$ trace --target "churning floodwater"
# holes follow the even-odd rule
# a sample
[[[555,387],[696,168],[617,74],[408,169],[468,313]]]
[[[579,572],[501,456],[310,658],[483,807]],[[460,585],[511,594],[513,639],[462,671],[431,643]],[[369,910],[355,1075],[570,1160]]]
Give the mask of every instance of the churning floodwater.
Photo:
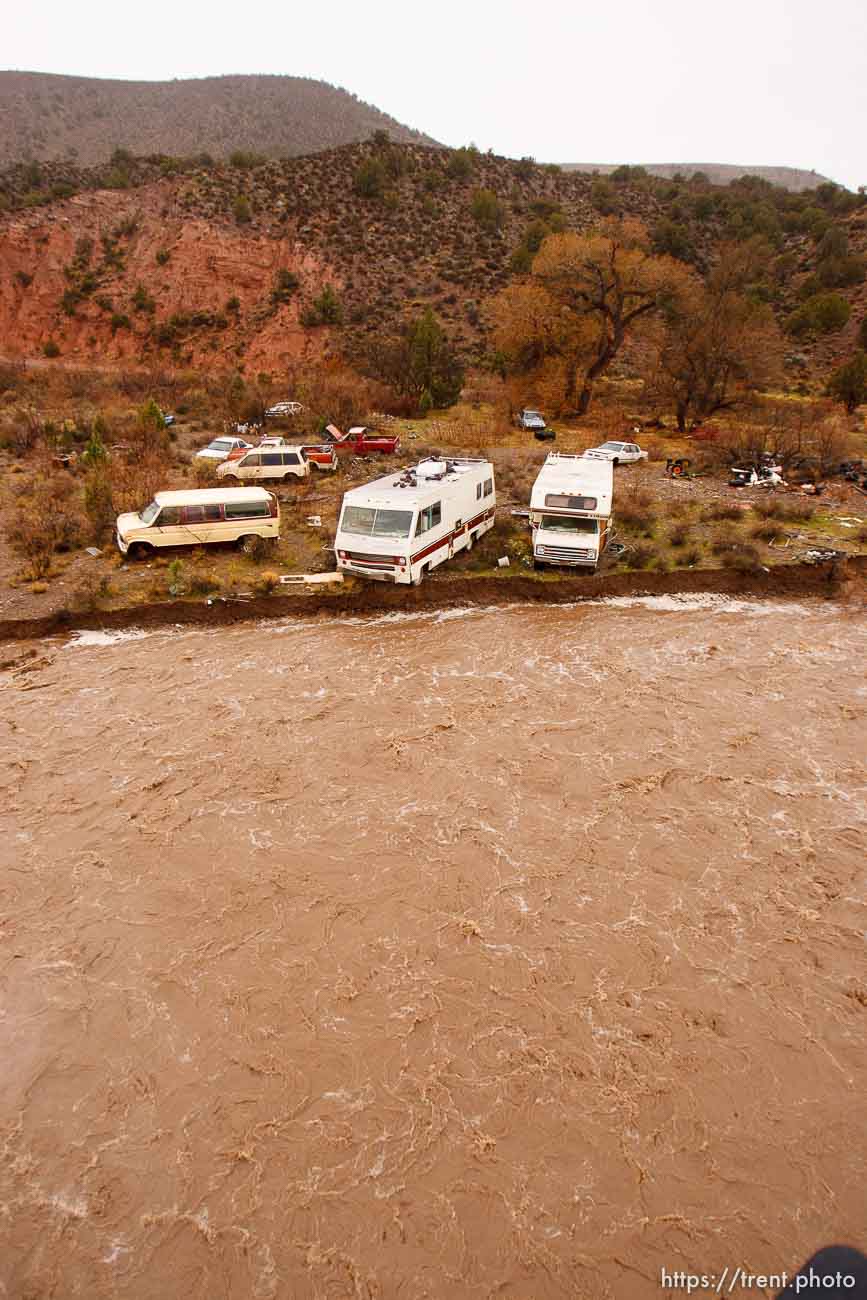
[[[813,1249],[838,1239],[864,1245],[867,984],[865,882],[865,622],[850,608],[827,603],[779,605],[701,597],[239,626],[212,630],[90,634],[13,651],[3,674],[2,991],[0,998],[0,1296],[172,1300],[254,1297],[294,1300],[532,1300],[659,1296],[660,1269],[790,1271]]]

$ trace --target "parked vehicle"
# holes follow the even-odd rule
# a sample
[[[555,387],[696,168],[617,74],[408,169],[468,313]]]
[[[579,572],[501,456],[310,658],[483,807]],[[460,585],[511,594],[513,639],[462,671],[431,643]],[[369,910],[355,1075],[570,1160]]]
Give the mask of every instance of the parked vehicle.
[[[251,448],[252,444],[239,437],[220,437],[215,439],[206,447],[196,453],[195,458],[216,461],[223,461],[234,455],[243,455],[244,451]]]
[[[170,427],[174,425],[176,421],[176,417],[172,414],[163,414],[163,419],[165,427]]]
[[[338,460],[332,445],[303,445],[301,450],[312,468],[335,471],[338,465]],[[295,449],[296,445],[281,437],[273,436],[262,439],[258,445],[259,449],[272,448]],[[237,460],[244,456],[246,448],[240,448],[228,456],[227,460]]]
[[[518,413],[516,420],[517,427],[526,431],[544,430],[546,426],[546,421],[540,412],[527,408]]]
[[[550,565],[582,567],[595,569],[613,535],[613,460],[607,459],[550,452],[531,490],[530,514],[533,542],[534,567],[541,568]]]
[[[468,550],[494,523],[496,501],[493,464],[481,458],[429,458],[410,468],[383,477],[345,493],[335,541],[338,569],[368,577],[397,583],[419,585],[426,573],[461,550]]]
[[[296,401],[285,400],[279,402],[268,408],[265,412],[266,417],[273,418],[285,417],[298,415],[302,413],[304,409],[303,405]]]
[[[641,449],[636,443],[616,440],[606,442],[598,447],[589,449],[583,454],[589,458],[609,460],[614,466],[625,463],[632,463],[648,459],[648,452]]]
[[[556,439],[556,433],[553,429],[547,428],[537,429],[534,433],[534,438],[539,441],[552,441]]]
[[[328,425],[323,436],[334,448],[338,455],[349,455],[366,456],[372,454],[394,454],[400,450],[400,435],[383,434],[363,426],[355,426],[349,429],[347,433],[343,433],[334,425]]]
[[[116,520],[116,542],[121,553],[136,558],[146,558],[161,548],[221,542],[236,542],[247,551],[259,545],[258,539],[278,538],[280,522],[279,505],[273,494],[257,487],[159,492],[142,511],[122,514]]]
[[[302,478],[309,475],[310,467],[302,448],[296,445],[286,445],[250,449],[237,459],[228,459],[216,469],[217,477],[231,481],[288,480],[292,478]]]

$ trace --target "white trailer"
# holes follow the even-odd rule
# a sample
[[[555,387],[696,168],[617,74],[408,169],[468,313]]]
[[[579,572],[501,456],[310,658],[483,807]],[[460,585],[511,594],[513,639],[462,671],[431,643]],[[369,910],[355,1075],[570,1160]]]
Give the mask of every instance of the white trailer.
[[[613,466],[610,460],[559,453],[549,453],[531,491],[530,513],[533,541],[534,567],[541,568],[550,565],[595,568],[612,536]]]
[[[419,586],[425,573],[461,550],[468,550],[494,523],[496,501],[493,464],[481,458],[435,458],[421,461],[418,465],[390,474],[345,493],[334,546],[338,570],[376,579]]]

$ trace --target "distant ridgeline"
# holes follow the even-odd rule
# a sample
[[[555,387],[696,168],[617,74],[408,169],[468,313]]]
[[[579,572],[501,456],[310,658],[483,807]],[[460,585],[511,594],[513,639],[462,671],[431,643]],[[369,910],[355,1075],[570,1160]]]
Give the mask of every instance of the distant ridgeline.
[[[632,173],[643,171],[649,175],[669,179],[680,177],[688,179],[698,174],[714,185],[726,185],[745,176],[756,176],[774,185],[796,192],[813,189],[830,179],[815,171],[783,166],[766,166],[702,163],[660,164],[645,164],[638,167],[626,165],[573,163],[563,164],[564,170],[598,174],[608,176],[624,170]]]
[[[272,157],[296,156],[365,139],[378,129],[387,130],[393,141],[434,144],[431,138],[409,128],[346,91],[317,80],[286,76],[227,76],[166,82],[133,82],[3,70],[0,74],[0,166],[19,161],[70,159],[84,166],[104,163],[118,146],[138,155],[161,154],[181,155],[208,154],[222,158],[239,149]]]

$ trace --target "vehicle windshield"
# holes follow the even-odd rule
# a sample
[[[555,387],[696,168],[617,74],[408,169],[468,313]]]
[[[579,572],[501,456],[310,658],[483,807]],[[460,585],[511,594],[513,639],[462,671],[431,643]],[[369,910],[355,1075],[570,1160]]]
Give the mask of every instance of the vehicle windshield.
[[[524,413],[525,418],[542,419],[540,412],[533,410],[527,409]]]
[[[623,444],[616,442],[608,441],[601,445],[600,449],[607,450],[617,450],[621,448]]]
[[[340,527],[342,531],[363,536],[380,537],[409,538],[414,512],[408,511],[367,507],[345,506]]]
[[[597,520],[585,518],[553,515],[542,515],[540,521],[540,528],[554,531],[587,533],[596,534],[598,530]]]
[[[157,501],[152,501],[145,509],[140,512],[140,518],[143,524],[147,526],[151,524],[158,513],[159,507]]]
[[[230,450],[234,444],[230,441],[224,440],[215,440],[210,445],[210,449],[221,450]]]

